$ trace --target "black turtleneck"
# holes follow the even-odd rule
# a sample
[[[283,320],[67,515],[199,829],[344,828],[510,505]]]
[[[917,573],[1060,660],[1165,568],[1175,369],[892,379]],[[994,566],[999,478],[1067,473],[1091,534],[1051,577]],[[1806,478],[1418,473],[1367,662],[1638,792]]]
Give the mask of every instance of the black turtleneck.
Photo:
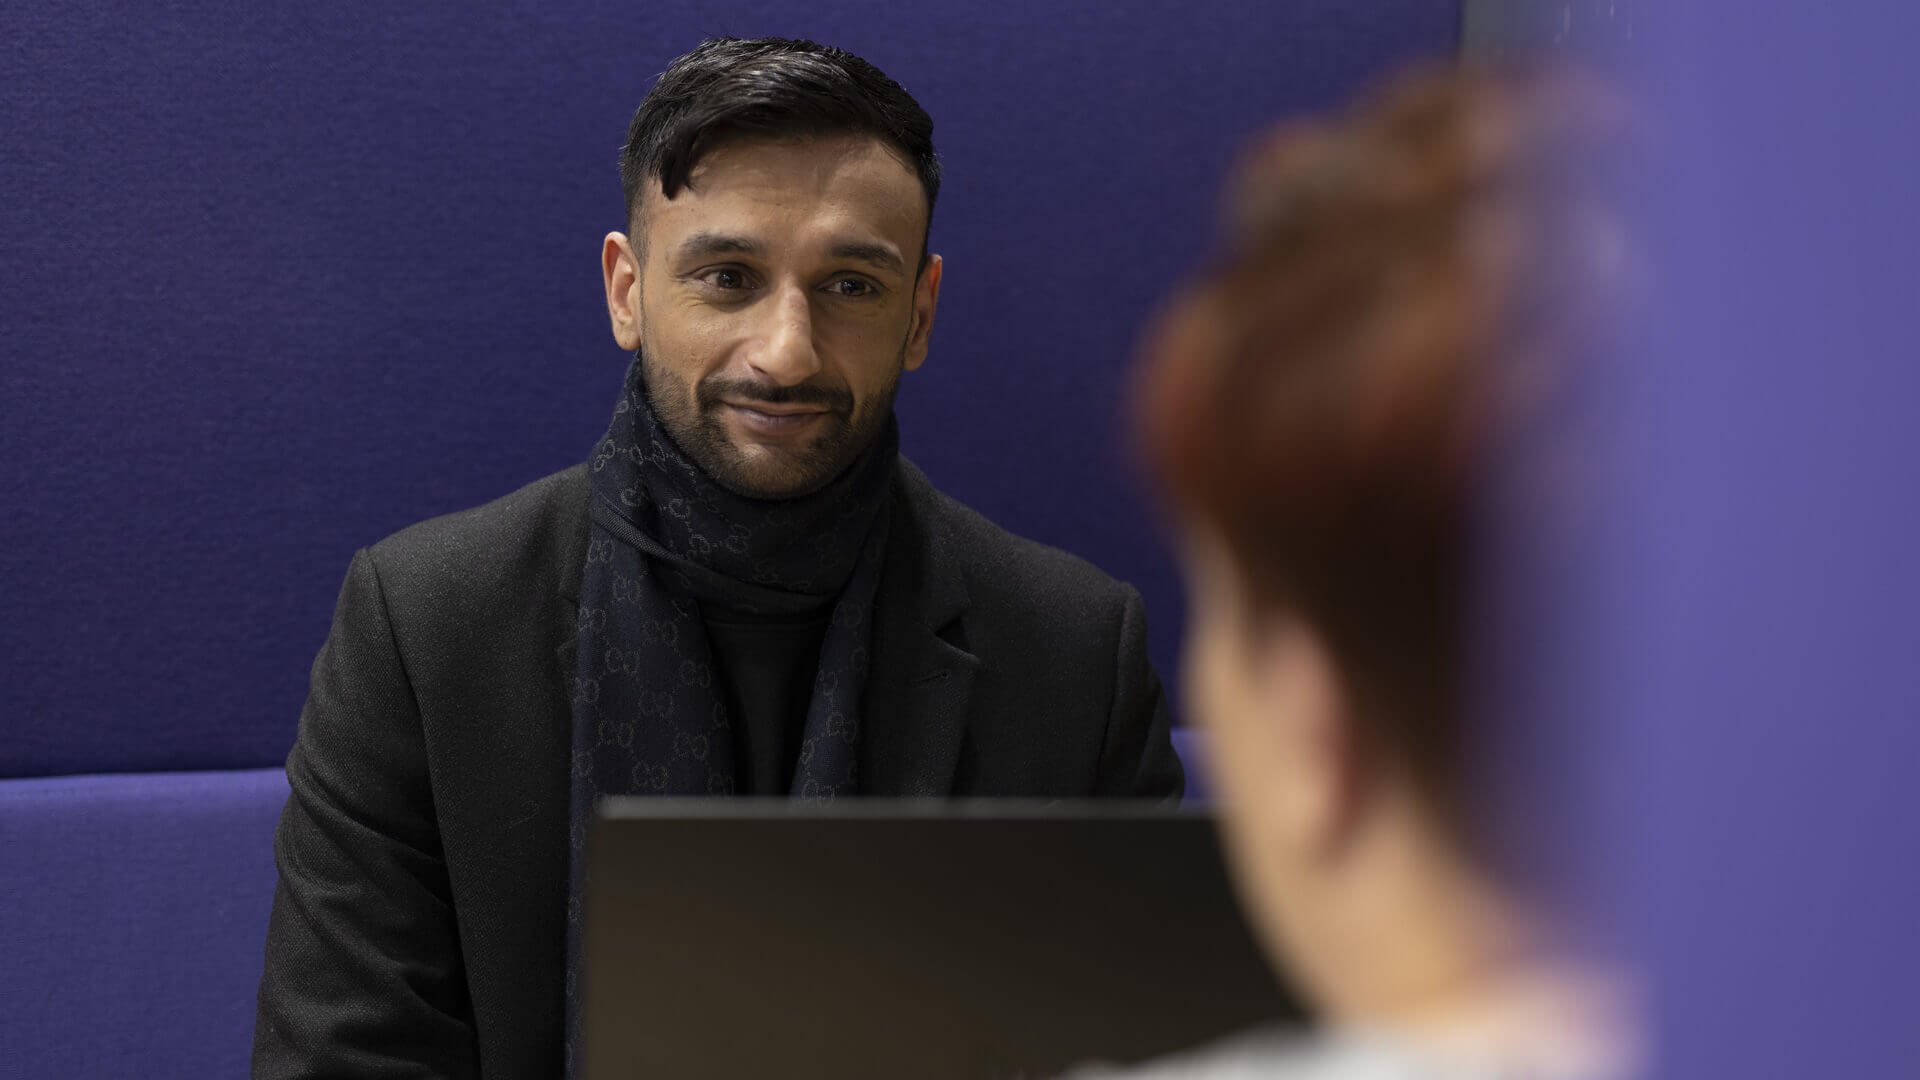
[[[737,794],[779,797],[789,795],[810,702],[823,639],[831,614],[830,610],[792,615],[749,615],[712,605],[703,605],[702,614],[712,652],[718,689],[731,717]]]

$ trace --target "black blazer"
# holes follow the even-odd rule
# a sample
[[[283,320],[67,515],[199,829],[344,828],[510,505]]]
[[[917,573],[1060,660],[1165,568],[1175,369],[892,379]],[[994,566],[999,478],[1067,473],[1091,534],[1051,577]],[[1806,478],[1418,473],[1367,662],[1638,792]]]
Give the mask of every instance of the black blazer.
[[[588,527],[586,472],[578,465],[482,507],[418,524],[354,555],[328,639],[317,657],[288,769],[290,792],[274,841],[280,877],[270,921],[252,1057],[255,1078],[355,1076],[559,1077],[562,1067],[571,717],[566,687],[573,676],[576,613]],[[889,544],[876,599],[872,666],[864,703],[860,777],[872,796],[1179,797],[1183,784],[1160,684],[1147,659],[1140,596],[1073,556],[1011,535],[939,492],[904,459],[897,474]]]

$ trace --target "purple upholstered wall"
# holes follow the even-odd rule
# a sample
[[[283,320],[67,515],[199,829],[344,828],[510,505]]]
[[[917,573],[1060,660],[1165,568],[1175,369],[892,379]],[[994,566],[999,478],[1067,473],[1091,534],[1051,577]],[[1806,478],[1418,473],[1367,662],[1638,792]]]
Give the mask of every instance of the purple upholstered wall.
[[[5,656],[0,775],[268,766],[284,758],[340,577],[353,550],[419,518],[478,503],[580,458],[602,428],[625,357],[609,341],[597,275],[598,238],[622,219],[613,159],[630,112],[665,62],[709,33],[811,35],[864,53],[916,93],[935,117],[949,178],[933,235],[949,266],[933,358],[901,394],[906,448],[941,485],[1014,529],[1082,553],[1147,594],[1156,660],[1170,670],[1181,612],[1171,569],[1115,435],[1121,373],[1148,308],[1200,253],[1222,167],[1242,137],[1287,112],[1337,102],[1386,68],[1454,50],[1458,5],[1420,0],[1251,0],[1205,5],[1037,0],[1016,4],[637,4],[593,2],[282,5],[209,0],[188,4],[10,5],[4,16],[6,149],[0,163],[0,655]]]
[[[1905,0],[1865,0],[1845,5],[1643,4],[1636,54],[1664,134],[1649,223],[1658,277],[1646,339],[1610,373],[1624,402],[1606,429],[1616,481],[1605,530],[1611,600],[1601,609],[1592,661],[1618,727],[1602,781],[1613,802],[1611,891],[1633,918],[1653,989],[1654,1080],[1920,1077],[1920,1024],[1913,981],[1920,964],[1920,815],[1914,792],[1920,733],[1920,338],[1914,310],[1920,295],[1920,146],[1913,119],[1920,91],[1911,45],[1920,35],[1920,9]]]

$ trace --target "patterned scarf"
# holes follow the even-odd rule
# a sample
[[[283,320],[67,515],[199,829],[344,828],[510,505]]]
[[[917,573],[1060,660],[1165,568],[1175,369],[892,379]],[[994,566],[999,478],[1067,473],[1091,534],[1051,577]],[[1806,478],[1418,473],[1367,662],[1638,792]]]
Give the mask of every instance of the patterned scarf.
[[[869,667],[872,603],[883,555],[899,434],[892,418],[873,446],[824,489],[792,500],[754,500],[723,489],[687,458],[662,428],[647,401],[639,357],[635,356],[611,424],[589,462],[592,520],[578,613],[577,665],[570,693],[573,714],[571,827],[572,885],[568,908],[567,1075],[577,1073],[579,977],[587,825],[599,798],[620,795],[725,796],[736,789],[732,723],[716,678],[701,607],[750,615],[832,611],[823,641],[791,790],[798,798],[829,799],[857,791],[859,706]]]

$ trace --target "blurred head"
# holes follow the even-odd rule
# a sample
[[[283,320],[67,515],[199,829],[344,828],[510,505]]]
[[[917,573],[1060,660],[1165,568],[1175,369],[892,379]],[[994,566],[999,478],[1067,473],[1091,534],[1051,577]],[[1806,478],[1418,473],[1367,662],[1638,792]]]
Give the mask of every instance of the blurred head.
[[[1342,971],[1358,966],[1358,922],[1394,903],[1382,884],[1429,886],[1460,896],[1501,886],[1475,818],[1465,676],[1479,464],[1516,388],[1555,365],[1574,326],[1560,263],[1586,241],[1540,173],[1558,158],[1570,118],[1553,90],[1449,70],[1416,76],[1336,120],[1285,126],[1254,147],[1229,191],[1226,257],[1172,306],[1148,346],[1139,391],[1147,453],[1177,512],[1192,603],[1185,676],[1191,713],[1207,727],[1227,838],[1255,923],[1309,992],[1338,1012]]]
[[[925,249],[940,176],[928,116],[900,86],[854,55],[804,40],[712,40],[671,64],[635,114],[621,159],[629,232],[608,234],[603,244],[603,274],[614,338],[639,356],[652,408],[680,448],[722,486],[751,497],[790,498],[823,488],[869,446],[887,422],[900,375],[924,362],[941,280],[941,262]]]

